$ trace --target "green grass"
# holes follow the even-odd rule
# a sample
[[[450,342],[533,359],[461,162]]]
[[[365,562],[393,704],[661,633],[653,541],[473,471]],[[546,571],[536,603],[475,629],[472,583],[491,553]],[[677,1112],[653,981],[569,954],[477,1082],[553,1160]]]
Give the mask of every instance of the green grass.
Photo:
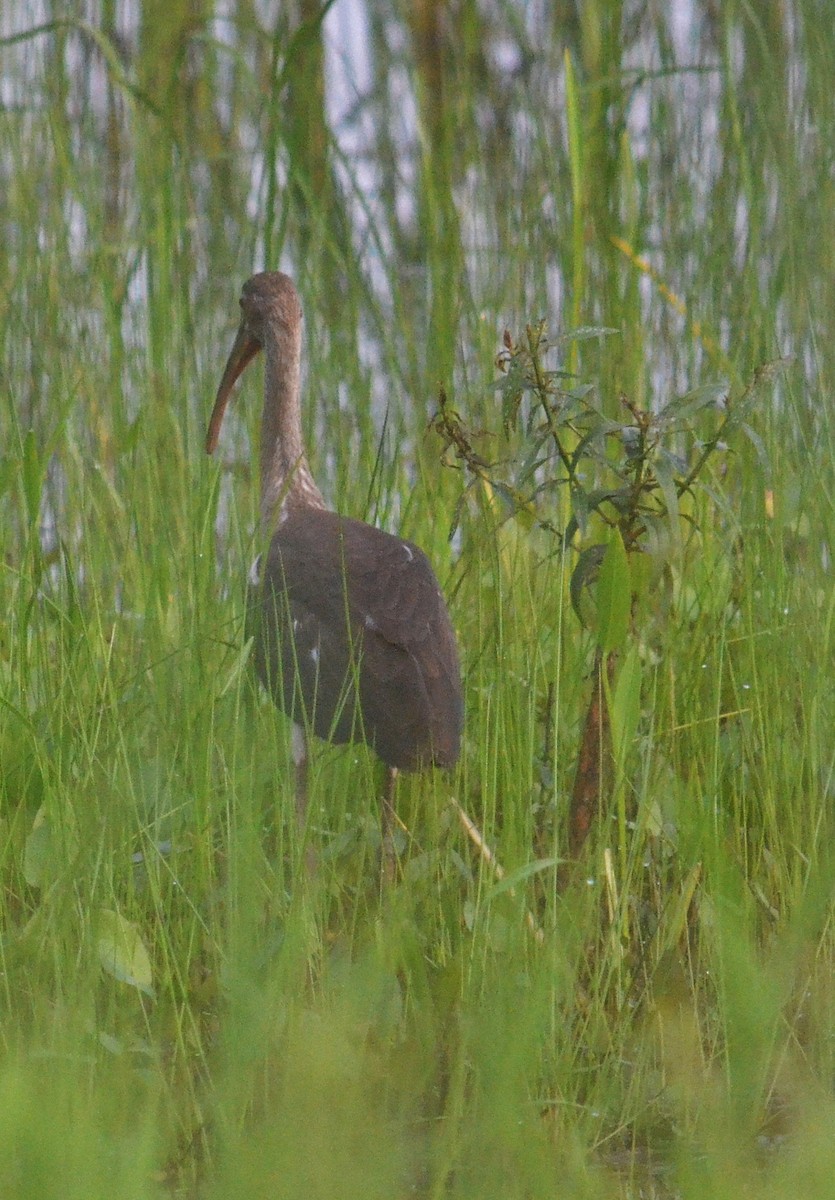
[[[495,19],[471,4],[432,37],[433,6],[370,11],[371,85],[361,96],[363,152],[321,107],[317,29],[259,28],[246,5],[221,26],[206,8],[141,6],[121,56],[113,51],[110,4],[95,38],[69,22],[0,46],[0,334],[0,608],[0,1191],[4,1197],[428,1196],[829,1199],[835,1167],[835,942],[832,901],[833,348],[832,32],[809,0],[757,17],[752,6],[724,5],[677,56],[663,17],[608,2],[539,25],[510,4]],[[202,452],[206,420],[235,326],[239,283],[265,264],[292,270],[305,302],[306,428],[314,473],[333,506],[416,539],[437,565],[463,649],[467,720],[463,759],[454,774],[401,779],[402,878],[381,890],[377,863],[379,766],[364,749],[316,746],[309,835],[321,854],[318,879],[307,881],[293,807],[287,724],[254,685],[243,641],[243,581],[256,544],[259,372],[249,374],[226,420],[219,465]],[[495,362],[503,335],[545,315],[554,334],[576,323],[618,327],[621,336],[579,344],[575,367],[616,419],[620,392],[647,406],[721,377],[740,387],[763,362],[791,356],[752,415],[765,463],[746,440],[716,460],[680,554],[659,555],[650,603],[634,619],[642,671],[641,716],[620,779],[627,825],[612,800],[567,885],[550,860],[566,857],[566,820],[594,650],[566,595],[573,560],[520,519],[504,523],[481,491],[457,511],[465,478],[441,464],[441,443],[427,428],[440,382],[471,428],[501,429]],[[463,831],[453,800],[471,816],[515,886],[504,888]],[[8,5],[0,38],[28,28],[25,6]],[[491,460],[510,452],[499,436],[483,443]],[[498,35],[517,70],[499,68]]]

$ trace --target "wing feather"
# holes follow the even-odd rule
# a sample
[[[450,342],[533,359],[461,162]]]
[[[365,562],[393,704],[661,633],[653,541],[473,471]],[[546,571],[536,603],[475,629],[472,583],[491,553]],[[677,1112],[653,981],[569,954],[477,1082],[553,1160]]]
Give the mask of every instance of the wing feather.
[[[430,764],[453,765],[459,754],[462,706],[456,639],[436,578],[425,554],[415,545],[357,521],[327,511],[307,509],[289,514],[272,539],[263,574],[256,651],[257,670],[277,701],[294,719],[306,721],[318,735],[333,741],[367,740],[388,764],[409,770]]]

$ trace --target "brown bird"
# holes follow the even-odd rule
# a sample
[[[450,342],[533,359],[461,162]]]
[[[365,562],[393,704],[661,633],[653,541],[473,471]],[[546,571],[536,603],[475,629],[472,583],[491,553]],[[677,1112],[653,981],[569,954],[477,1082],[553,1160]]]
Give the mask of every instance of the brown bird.
[[[240,300],[243,317],[218,390],[205,445],[210,455],[216,447],[227,402],[236,380],[260,349],[266,355],[260,455],[262,536],[270,544],[262,567],[260,555],[250,575],[248,610],[253,629],[256,670],[277,705],[293,719],[299,820],[305,821],[307,736],[310,731],[332,742],[367,741],[389,768],[382,813],[384,853],[390,853],[396,771],[453,766],[459,755],[463,709],[456,639],[437,579],[425,555],[416,545],[367,524],[329,511],[313,478],[303,449],[300,412],[301,308],[294,282],[281,272],[263,272],[245,282]]]

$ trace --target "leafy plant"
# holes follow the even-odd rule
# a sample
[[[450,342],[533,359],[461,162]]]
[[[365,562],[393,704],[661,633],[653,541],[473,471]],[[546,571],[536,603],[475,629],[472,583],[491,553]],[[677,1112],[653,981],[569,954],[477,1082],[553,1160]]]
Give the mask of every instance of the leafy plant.
[[[445,444],[447,463],[463,468],[469,477],[456,510],[456,525],[468,495],[478,486],[504,501],[502,520],[514,519],[549,534],[558,553],[576,553],[568,587],[572,606],[581,624],[592,631],[595,643],[594,682],[579,750],[569,825],[569,844],[575,854],[585,840],[606,784],[623,801],[618,782],[638,720],[641,678],[639,614],[664,565],[681,555],[688,538],[698,532],[699,490],[715,508],[726,502],[709,475],[715,459],[725,464],[733,438],[745,434],[766,466],[765,449],[749,418],[758,389],[773,375],[777,362],[760,367],[745,386],[734,390],[722,382],[707,384],[662,403],[657,409],[643,409],[622,393],[613,417],[598,389],[562,366],[545,365],[550,346],[544,319],[528,325],[518,341],[507,330],[497,360],[501,432],[469,429],[441,389],[433,426]],[[556,339],[556,349],[617,333],[613,329],[588,326]],[[480,445],[501,438],[510,452],[499,461],[489,462]],[[625,813],[621,810],[621,841],[625,830]]]

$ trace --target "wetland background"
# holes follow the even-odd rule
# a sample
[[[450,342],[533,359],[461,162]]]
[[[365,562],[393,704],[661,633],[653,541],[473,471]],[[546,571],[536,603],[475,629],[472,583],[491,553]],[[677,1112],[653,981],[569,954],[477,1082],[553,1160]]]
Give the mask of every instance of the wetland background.
[[[835,324],[835,26],[826,3],[348,3],[12,3],[0,14],[0,527],[2,534],[0,673],[0,1189],[5,1197],[298,1196],[830,1198],[835,1170],[835,1001],[832,911],[833,669],[833,328]],[[376,884],[378,767],[364,750],[318,747],[311,786],[320,880],[304,887],[293,821],[286,724],[253,686],[242,626],[244,579],[256,545],[259,372],[252,371],[226,420],[220,465],[204,456],[205,423],[236,324],[239,284],[264,266],[291,272],[305,302],[305,427],[314,474],[332,505],[417,540],[435,563],[460,637],[468,703],[464,754],[455,774],[401,781],[403,878],[384,894]],[[559,517],[564,491],[537,492],[536,521],[510,490],[473,482],[430,425],[442,388],[496,474],[526,455],[525,428],[504,429],[496,354],[543,317],[552,336],[551,356],[617,426],[625,405],[654,413],[701,386],[718,384],[716,405],[695,412],[690,432],[708,442],[721,406],[778,359],[747,414],[747,434],[720,448],[679,516],[680,533],[644,552],[652,580],[631,620],[635,722],[577,871],[565,885],[566,820],[591,685],[595,638],[574,614],[568,588],[577,548],[558,553],[542,519]],[[453,800],[476,822],[515,888],[506,887],[464,834]],[[618,332],[560,344],[559,336],[590,325]]]

